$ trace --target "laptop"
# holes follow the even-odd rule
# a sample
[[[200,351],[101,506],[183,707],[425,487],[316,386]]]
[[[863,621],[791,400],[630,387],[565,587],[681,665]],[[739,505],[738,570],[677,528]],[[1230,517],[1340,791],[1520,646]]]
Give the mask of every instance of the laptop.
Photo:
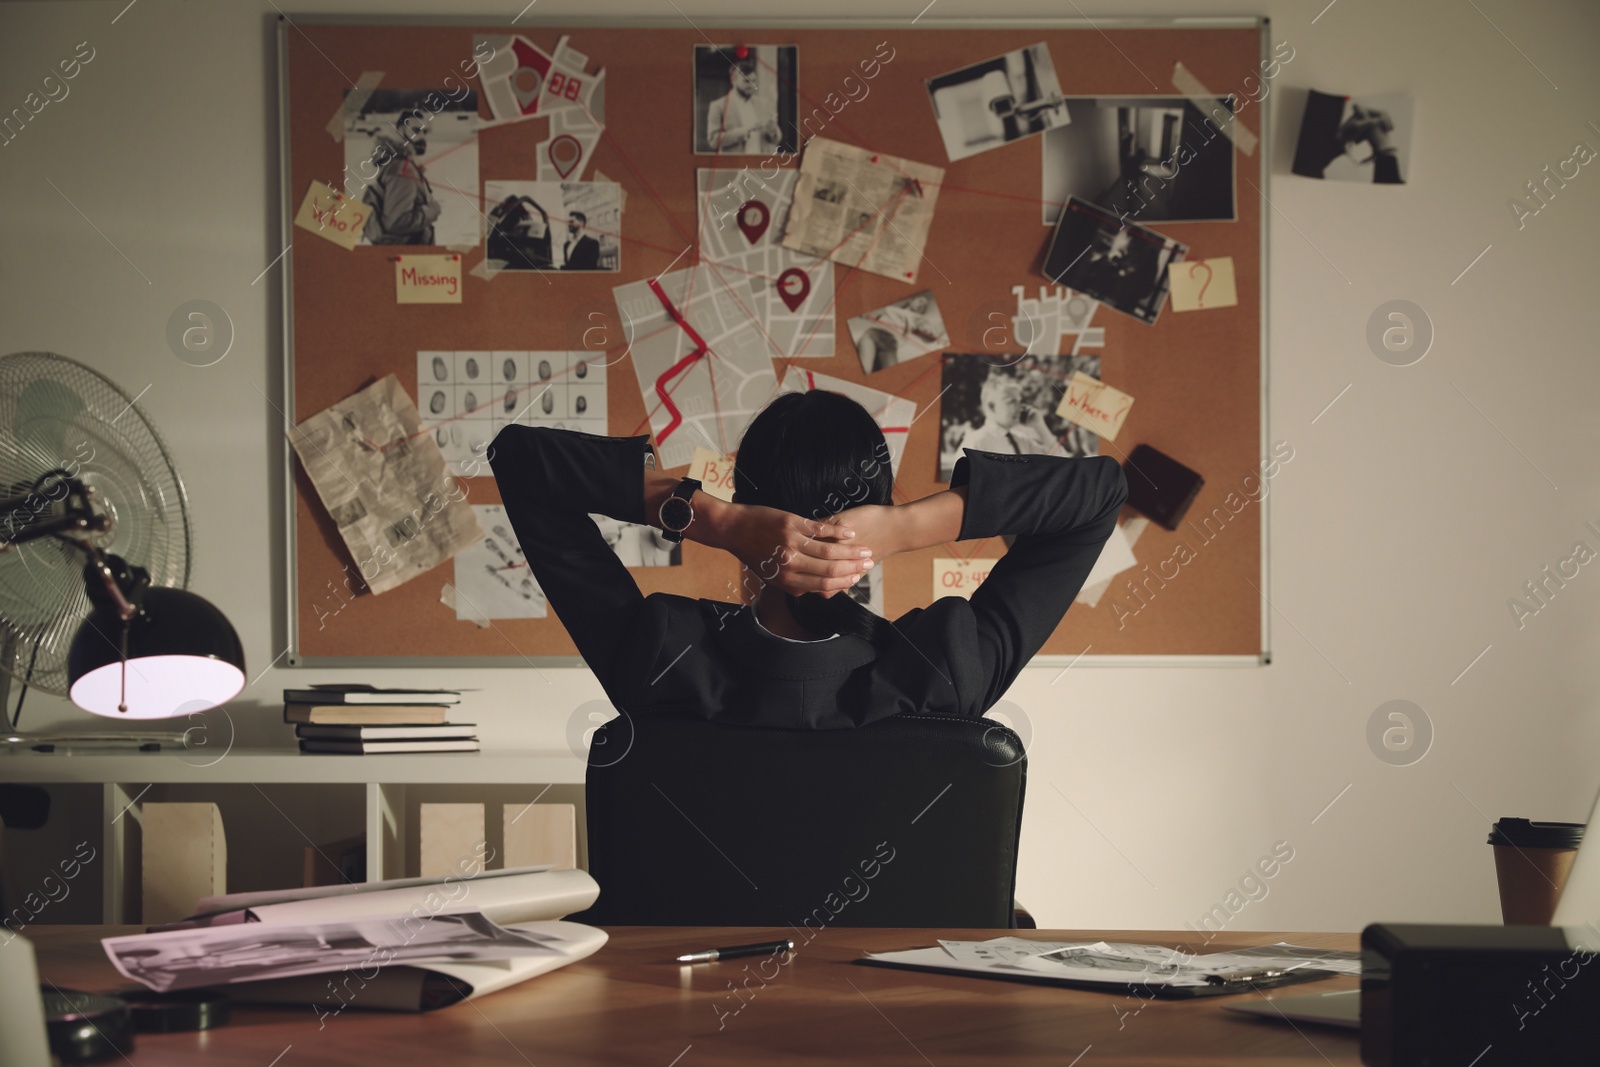
[[[1574,948],[1600,953],[1600,794],[1596,795],[1588,821],[1589,829],[1576,855],[1551,922],[1551,927],[1564,927],[1568,944]],[[1288,1020],[1359,1030],[1359,988],[1324,993],[1262,998],[1223,1005],[1228,1010],[1278,1020]]]

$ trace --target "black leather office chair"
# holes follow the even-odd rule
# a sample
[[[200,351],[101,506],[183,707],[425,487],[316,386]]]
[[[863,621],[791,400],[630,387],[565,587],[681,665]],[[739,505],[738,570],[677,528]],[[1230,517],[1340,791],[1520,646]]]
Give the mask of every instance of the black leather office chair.
[[[995,720],[901,715],[854,730],[776,730],[722,725],[699,719],[657,715],[616,718],[595,732],[586,777],[589,869],[602,890],[596,906],[571,918],[597,925],[728,925],[753,926],[1012,927],[1017,846],[1025,787],[1026,757],[1018,735]]]

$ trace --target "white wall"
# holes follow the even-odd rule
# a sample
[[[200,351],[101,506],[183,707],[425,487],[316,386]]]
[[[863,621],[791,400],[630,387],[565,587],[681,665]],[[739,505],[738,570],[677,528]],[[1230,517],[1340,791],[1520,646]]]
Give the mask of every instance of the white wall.
[[[1520,231],[1506,202],[1545,166],[1569,158],[1575,141],[1600,144],[1600,69],[1593,61],[1600,11],[1586,2],[1277,3],[1200,5],[1214,14],[1267,14],[1296,57],[1277,81],[1271,255],[1271,434],[1296,448],[1271,494],[1272,666],[1262,669],[1074,668],[1030,668],[1008,696],[1029,718],[1033,734],[1019,894],[1046,926],[1168,928],[1199,920],[1277,840],[1296,850],[1263,899],[1231,920],[1236,929],[1355,929],[1381,919],[1498,920],[1486,821],[1502,815],[1581,821],[1600,779],[1595,659],[1600,653],[1600,567],[1588,567],[1519,632],[1506,601],[1580,539],[1600,545],[1582,523],[1598,520],[1594,290],[1600,234],[1600,164],[1588,166]],[[9,111],[85,39],[96,58],[0,157],[0,351],[49,350],[87,361],[130,390],[168,438],[194,501],[198,541],[194,586],[237,622],[254,673],[283,652],[278,273],[254,280],[278,253],[275,73],[269,3],[109,2],[0,5],[0,111]],[[1419,116],[1408,185],[1401,189],[1315,183],[1285,173],[1304,89],[1411,93]],[[381,682],[479,686],[485,739],[500,746],[562,747],[569,712],[601,691],[586,670],[391,671]],[[163,340],[167,315],[193,297],[222,304],[239,332],[232,353],[202,370],[175,360]],[[1369,314],[1395,297],[1421,304],[1438,331],[1431,353],[1408,369],[1381,364],[1363,339]],[[1387,766],[1369,751],[1364,728],[1374,708],[1395,697],[1416,701],[1437,730],[1431,752],[1412,767]],[[928,16],[1069,14],[1054,2],[942,0]],[[608,4],[542,0],[538,17],[673,14],[654,0]],[[333,674],[271,669],[246,692],[269,722],[279,689]],[[445,9],[399,0],[298,1],[294,9],[394,14]],[[910,22],[926,0],[807,5],[818,14],[874,12]],[[34,725],[82,718],[35,693],[24,715]],[[750,10],[745,4],[680,1],[696,19]],[[1124,2],[1118,15],[1188,13],[1191,5]],[[507,20],[522,4],[508,0],[480,7]]]

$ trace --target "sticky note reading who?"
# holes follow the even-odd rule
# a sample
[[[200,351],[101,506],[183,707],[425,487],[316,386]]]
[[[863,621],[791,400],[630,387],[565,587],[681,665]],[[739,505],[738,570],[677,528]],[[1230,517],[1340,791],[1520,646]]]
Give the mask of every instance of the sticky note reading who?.
[[[1173,310],[1179,312],[1237,306],[1238,302],[1233,261],[1230,256],[1215,259],[1178,261],[1168,265]]]
[[[312,181],[295,217],[295,225],[319,235],[348,250],[356,246],[373,208],[365,203],[349,199],[323,182]]]
[[[461,263],[459,254],[440,255],[404,255],[395,257],[396,302],[402,304],[435,303],[461,304]]]
[[[734,494],[734,459],[702,447],[696,447],[688,471],[688,477],[701,481],[702,490],[713,496],[731,502]]]
[[[933,562],[933,586],[932,599],[953,595],[969,598],[977,587],[983,583],[996,560],[992,558],[971,559],[937,558]]]
[[[1055,414],[1109,440],[1114,440],[1131,408],[1134,398],[1080,371],[1073,373]]]

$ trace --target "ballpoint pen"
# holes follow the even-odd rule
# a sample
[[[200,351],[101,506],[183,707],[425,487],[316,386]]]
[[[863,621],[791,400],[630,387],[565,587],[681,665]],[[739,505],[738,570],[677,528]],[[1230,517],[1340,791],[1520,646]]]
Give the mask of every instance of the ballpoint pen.
[[[751,956],[773,954],[783,951],[793,951],[793,942],[789,938],[776,941],[747,945],[716,948],[687,954],[676,957],[676,962],[685,963],[696,963]]]

